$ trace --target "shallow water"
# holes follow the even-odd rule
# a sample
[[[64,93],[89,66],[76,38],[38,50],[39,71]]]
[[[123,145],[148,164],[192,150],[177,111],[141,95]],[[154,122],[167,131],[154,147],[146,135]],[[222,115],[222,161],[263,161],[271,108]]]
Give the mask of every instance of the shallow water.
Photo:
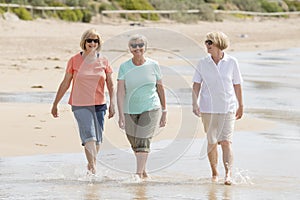
[[[90,177],[86,175],[85,166],[86,162],[83,154],[59,154],[24,157],[2,158],[0,163],[1,173],[0,199],[108,199],[300,199],[300,190],[298,186],[300,179],[299,169],[300,165],[300,157],[295,154],[300,148],[297,142],[284,142],[268,138],[258,133],[239,132],[235,136],[233,148],[235,149],[235,168],[233,172],[234,186],[224,186],[222,180],[222,168],[220,164],[220,181],[216,184],[211,183],[209,177],[210,173],[207,158],[200,154],[206,146],[205,139],[194,140],[188,151],[177,161],[165,168],[154,172],[150,171],[151,179],[141,182],[136,181],[132,175],[133,171],[121,172],[120,169],[131,168],[133,164],[132,160],[133,156],[130,152],[121,158],[112,151],[102,151],[99,157],[97,177]],[[159,147],[171,141],[162,141],[153,145],[153,151],[161,151],[163,160],[169,154]],[[118,171],[111,167],[115,161],[122,163]],[[150,156],[149,163],[159,164],[157,159]]]
[[[271,130],[252,133],[244,132],[237,132],[234,137],[234,185],[230,187],[222,185],[223,174],[221,157],[219,167],[221,175],[219,184],[210,183],[210,171],[207,158],[205,155],[206,143],[204,139],[190,140],[177,139],[173,141],[163,141],[154,143],[149,159],[148,168],[152,179],[138,183],[132,175],[135,169],[135,162],[131,149],[114,149],[102,151],[99,156],[98,171],[97,177],[86,176],[86,162],[83,154],[61,154],[4,158],[0,158],[0,199],[14,200],[19,199],[123,199],[236,199],[300,199],[300,191],[299,187],[300,179],[300,158],[298,154],[300,147],[300,88],[299,80],[300,76],[300,48],[284,50],[257,52],[231,53],[239,59],[242,74],[244,78],[244,97],[246,114],[250,114],[266,119],[271,119],[277,122]],[[0,93],[0,102],[24,102],[49,103],[53,100],[55,93],[35,92],[37,93]],[[168,104],[185,106],[190,105],[190,87],[167,89]],[[193,75],[193,66],[183,68],[175,66],[171,69],[167,67],[163,68],[163,73],[177,75],[180,79],[181,71],[185,75]],[[179,148],[187,147],[182,152],[168,151],[168,147],[172,145]],[[66,96],[62,103],[68,102]]]

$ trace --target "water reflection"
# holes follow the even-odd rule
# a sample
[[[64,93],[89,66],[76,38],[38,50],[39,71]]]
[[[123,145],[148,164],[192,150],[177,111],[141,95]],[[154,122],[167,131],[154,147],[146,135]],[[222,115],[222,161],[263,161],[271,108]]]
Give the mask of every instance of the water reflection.
[[[134,187],[135,193],[134,193],[135,195],[133,199],[138,200],[148,200],[147,195],[147,184],[139,184]]]
[[[228,200],[232,199],[232,186],[227,186],[216,184],[212,184],[208,186],[207,190],[207,194],[208,200],[216,200],[220,199],[224,200]]]
[[[85,191],[84,200],[97,200],[101,199],[100,196],[99,191],[100,193],[101,189],[97,184],[90,183],[85,186]]]

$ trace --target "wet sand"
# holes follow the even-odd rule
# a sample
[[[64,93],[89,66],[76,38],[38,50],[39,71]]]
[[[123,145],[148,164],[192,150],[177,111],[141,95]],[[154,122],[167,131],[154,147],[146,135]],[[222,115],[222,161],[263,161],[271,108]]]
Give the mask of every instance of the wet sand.
[[[191,84],[191,73],[198,58],[205,54],[202,43],[206,32],[218,29],[228,34],[231,39],[231,47],[227,50],[232,52],[289,48],[299,45],[298,35],[300,31],[299,24],[299,18],[290,18],[292,19],[230,21],[218,22],[201,22],[189,25],[172,23],[172,29],[165,29],[166,23],[145,23],[143,27],[131,27],[128,23],[116,24],[112,23],[98,24],[71,23],[47,20],[38,20],[29,22],[21,21],[8,21],[0,20],[1,27],[0,36],[0,48],[5,50],[0,54],[0,90],[2,94],[19,94],[24,96],[16,98],[21,102],[30,103],[24,105],[8,101],[0,104],[1,109],[6,117],[1,117],[2,131],[0,135],[2,141],[6,141],[5,145],[1,145],[1,156],[25,155],[30,152],[33,154],[80,151],[82,147],[78,146],[75,124],[68,107],[61,104],[61,119],[52,119],[50,115],[51,99],[39,98],[39,102],[31,102],[26,97],[26,93],[41,94],[46,95],[48,91],[53,95],[56,91],[64,73],[66,63],[70,56],[79,51],[79,40],[83,31],[92,27],[97,28],[103,35],[105,41],[103,49],[103,54],[109,57],[115,72],[114,79],[120,63],[130,55],[126,51],[127,36],[135,32],[151,33],[148,38],[153,48],[148,50],[148,56],[158,60],[164,68],[174,73],[165,77],[165,83],[169,90],[189,88]],[[73,141],[64,145],[62,141],[68,141],[71,137]],[[180,69],[173,66],[188,66]],[[19,141],[14,141],[12,137],[18,137]],[[154,49],[156,46],[166,51]],[[241,37],[241,33],[247,35],[247,37]],[[245,123],[248,118],[246,112]],[[15,145],[19,148],[11,148]],[[252,127],[248,126],[250,132]],[[38,141],[39,137],[44,138]],[[172,119],[173,115],[168,117]],[[189,73],[185,73],[186,69]],[[109,126],[106,130],[110,130]]]
[[[9,22],[0,20],[0,48],[4,50],[0,56],[0,100],[1,119],[2,130],[0,134],[0,176],[1,180],[0,199],[175,199],[299,199],[299,189],[297,184],[300,180],[297,170],[300,162],[296,154],[299,150],[299,105],[298,100],[299,88],[299,64],[300,46],[298,36],[300,32],[299,18],[270,20],[252,21],[201,22],[192,25],[172,24],[172,30],[162,30],[167,24],[145,24],[145,27],[132,27],[127,24],[82,24],[39,20],[31,22]],[[50,116],[51,100],[63,76],[66,63],[69,57],[79,50],[79,39],[83,31],[91,27],[96,27],[103,35],[106,42],[102,52],[109,57],[116,73],[120,62],[128,57],[126,46],[128,35],[134,32],[148,32],[152,46],[147,53],[161,63],[170,100],[167,127],[160,130],[154,140],[148,166],[152,179],[141,183],[136,183],[131,175],[134,171],[134,158],[123,132],[117,126],[117,117],[106,121],[104,143],[99,157],[98,176],[94,178],[86,177],[86,163],[78,136],[76,124],[66,98],[60,105],[60,118],[54,119]],[[233,145],[235,158],[234,167],[234,187],[227,187],[222,184],[222,176],[219,184],[211,184],[208,161],[205,155],[206,144],[201,123],[191,112],[189,95],[194,64],[204,53],[203,44],[204,33],[218,28],[230,36],[232,44],[228,51],[239,59],[244,80],[245,114],[242,120],[237,121]],[[220,157],[219,166],[222,175],[222,162]],[[165,49],[157,49],[161,45]],[[248,37],[241,37],[242,33]]]

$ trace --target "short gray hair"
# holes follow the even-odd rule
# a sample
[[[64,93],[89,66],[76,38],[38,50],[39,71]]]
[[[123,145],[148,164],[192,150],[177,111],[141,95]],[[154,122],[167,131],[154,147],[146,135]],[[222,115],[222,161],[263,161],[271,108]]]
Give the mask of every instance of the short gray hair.
[[[147,39],[144,35],[136,34],[132,36],[131,36],[128,43],[128,47],[130,47],[130,43],[131,45],[134,41],[138,40],[142,40],[143,41],[145,45],[145,49],[147,49],[148,40]]]

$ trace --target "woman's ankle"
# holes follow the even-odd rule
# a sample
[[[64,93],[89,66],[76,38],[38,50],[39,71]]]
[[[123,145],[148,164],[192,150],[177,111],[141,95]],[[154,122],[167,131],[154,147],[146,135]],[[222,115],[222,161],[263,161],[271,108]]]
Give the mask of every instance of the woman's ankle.
[[[96,174],[96,166],[94,164],[90,164],[90,162],[87,166],[88,171],[92,174]]]

